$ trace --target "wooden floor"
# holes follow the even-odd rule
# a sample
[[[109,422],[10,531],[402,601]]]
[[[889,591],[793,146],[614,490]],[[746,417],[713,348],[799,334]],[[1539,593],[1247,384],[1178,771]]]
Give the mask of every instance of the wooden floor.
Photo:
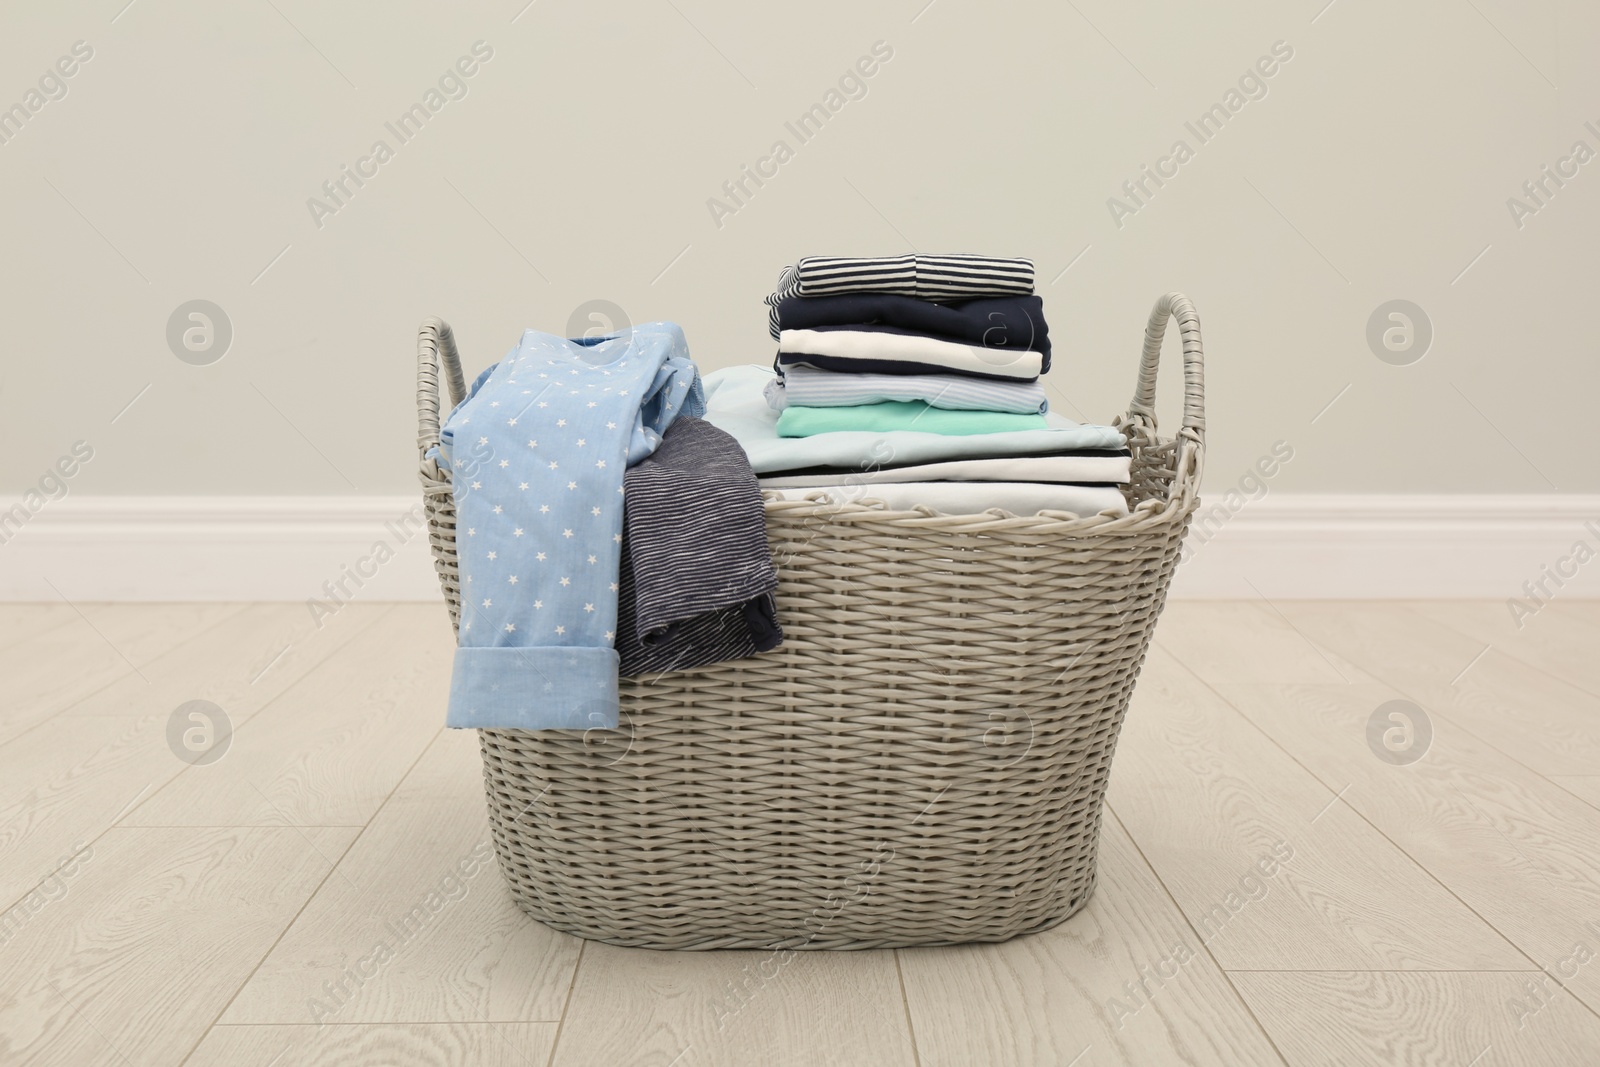
[[[532,923],[513,906],[492,863],[451,893],[434,920],[346,998],[324,986],[369,954],[388,925],[438,888],[441,873],[488,840],[474,733],[441,730],[453,641],[439,605],[350,605],[317,628],[302,605],[8,606],[0,618],[0,1062],[9,1065],[633,1065],[1113,1065],[1600,1065],[1600,603],[1553,602],[1517,630],[1503,603],[1172,603],[1139,683],[1113,769],[1098,891],[1084,911],[1055,930],[996,946],[802,955],[729,1020],[716,1011],[752,953],[652,953],[583,942]],[[223,708],[234,733],[222,759],[194,766],[176,756],[168,723],[178,706],[199,698]],[[1394,699],[1424,709],[1407,720],[1373,714]]]

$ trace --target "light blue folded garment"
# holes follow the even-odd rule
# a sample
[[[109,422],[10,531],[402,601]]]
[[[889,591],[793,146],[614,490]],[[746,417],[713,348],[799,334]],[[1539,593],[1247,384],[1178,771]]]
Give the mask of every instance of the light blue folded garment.
[[[1045,414],[1050,408],[1041,382],[1004,382],[959,375],[899,375],[837,372],[796,364],[785,366],[783,376],[775,377],[765,390],[769,405],[780,412],[790,405],[817,407],[856,406],[884,402],[923,401],[935,408],[954,410],[976,410],[1023,414]]]
[[[653,453],[675,417],[703,412],[702,388],[679,326],[652,322],[615,336],[577,342],[529,330],[506,358],[479,377],[442,427],[438,458],[451,469],[461,584],[461,621],[445,724],[458,728],[574,729],[615,728],[618,722],[618,654],[613,647],[617,626],[624,473],[629,465]]]
[[[738,439],[757,474],[813,467],[832,467],[847,470],[978,457],[1047,455],[1074,449],[1118,449],[1126,446],[1125,437],[1113,427],[1077,424],[1053,411],[1045,416],[1049,429],[956,436],[909,431],[857,431],[835,432],[804,438],[779,438],[777,431],[778,413],[768,405],[764,392],[774,373],[766,367],[747,365],[717,370],[704,377],[707,399],[705,419]]]

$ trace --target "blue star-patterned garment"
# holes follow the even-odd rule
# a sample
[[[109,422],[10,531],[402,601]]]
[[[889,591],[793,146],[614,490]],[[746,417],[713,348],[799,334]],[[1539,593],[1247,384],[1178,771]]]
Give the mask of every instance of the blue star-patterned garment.
[[[450,467],[457,511],[457,547],[462,585],[461,621],[446,725],[459,728],[571,729],[612,728],[618,723],[616,630],[625,469],[653,452],[677,415],[703,415],[705,395],[680,327],[662,321],[601,338],[572,340],[528,330],[507,357],[481,375],[441,429],[440,462]]]

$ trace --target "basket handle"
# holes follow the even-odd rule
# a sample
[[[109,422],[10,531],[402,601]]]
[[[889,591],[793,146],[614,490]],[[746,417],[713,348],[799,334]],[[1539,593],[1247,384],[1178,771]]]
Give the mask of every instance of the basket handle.
[[[1175,478],[1169,493],[1169,501],[1189,501],[1197,495],[1203,460],[1205,439],[1204,386],[1204,361],[1200,322],[1193,304],[1183,293],[1169,292],[1159,298],[1152,309],[1147,325],[1136,390],[1127,413],[1117,422],[1135,448],[1158,444],[1155,395],[1160,356],[1168,320],[1176,318],[1180,329],[1183,358],[1184,399],[1181,429],[1171,444],[1177,446]]]
[[[1153,432],[1157,422],[1154,409],[1157,375],[1165,332],[1169,318],[1177,318],[1181,335],[1184,366],[1184,408],[1180,435],[1203,449],[1205,426],[1204,401],[1204,361],[1200,322],[1193,304],[1183,293],[1169,292],[1158,299],[1149,316],[1136,391],[1129,409],[1129,416],[1147,421]]]
[[[426,453],[440,442],[440,415],[441,411],[440,380],[441,369],[447,378],[452,408],[461,402],[466,391],[458,349],[450,326],[439,318],[430,318],[423,321],[419,329],[418,346],[418,458],[427,466]]]

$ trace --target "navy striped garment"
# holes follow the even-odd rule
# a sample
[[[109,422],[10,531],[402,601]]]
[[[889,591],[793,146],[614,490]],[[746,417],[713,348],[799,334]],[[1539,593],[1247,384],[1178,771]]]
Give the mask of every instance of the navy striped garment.
[[[620,658],[619,674],[628,677],[683,669],[750,656],[776,647],[783,642],[772,595],[779,581],[770,554],[759,487],[745,452],[732,436],[700,419],[681,417],[672,423],[654,454],[627,469],[624,481],[624,513],[615,646]]]
[[[782,270],[776,291],[768,296],[770,334],[776,339],[780,332],[778,305],[785,298],[796,296],[814,297],[861,292],[888,293],[938,302],[965,300],[980,297],[1025,296],[1034,293],[1034,266],[1031,260],[1000,258],[968,254],[935,255],[915,253],[894,257],[806,257]]]

